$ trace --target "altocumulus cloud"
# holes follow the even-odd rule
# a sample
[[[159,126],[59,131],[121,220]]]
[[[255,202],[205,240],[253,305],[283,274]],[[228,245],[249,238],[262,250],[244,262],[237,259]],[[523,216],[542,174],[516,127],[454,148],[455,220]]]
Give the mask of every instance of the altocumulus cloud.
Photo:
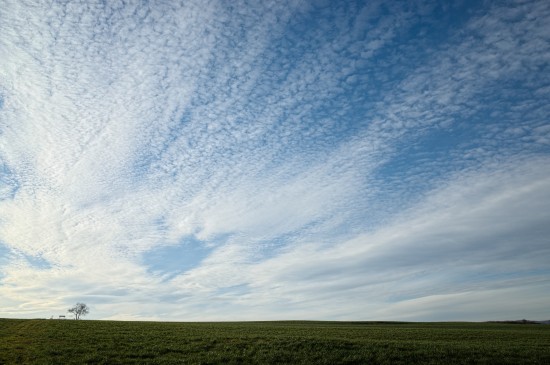
[[[25,2],[5,0],[0,11],[0,313],[4,317],[50,316],[80,300],[91,306],[93,318],[178,320],[331,319],[484,320],[511,318],[543,319],[550,316],[550,218],[550,106],[550,3],[542,1],[469,2],[448,6],[426,1],[403,2],[233,1],[138,2],[52,1]]]

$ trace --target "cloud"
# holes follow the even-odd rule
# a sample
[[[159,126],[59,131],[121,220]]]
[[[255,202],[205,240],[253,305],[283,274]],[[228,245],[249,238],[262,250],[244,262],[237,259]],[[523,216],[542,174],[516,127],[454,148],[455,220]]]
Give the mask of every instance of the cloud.
[[[32,5],[7,0],[0,12],[0,186],[0,289],[5,316],[47,316],[78,301],[88,301],[98,318],[166,319],[397,318],[482,318],[466,300],[486,298],[489,293],[505,297],[546,285],[548,186],[548,76],[543,72],[549,56],[547,27],[550,7],[542,2],[439,6],[418,1],[410,4],[280,2],[273,4],[222,3],[217,1],[146,4],[56,2]],[[465,306],[464,312],[436,309],[454,298]],[[419,312],[422,304],[439,311],[431,317]],[[534,298],[528,313],[543,314]],[[516,316],[511,306],[500,313]]]
[[[252,266],[249,286],[254,288],[250,297],[268,303],[276,299],[293,309],[300,308],[302,315],[317,315],[321,313],[347,319],[359,318],[376,319],[374,315],[384,313],[385,318],[398,319],[408,315],[406,304],[433,296],[480,292],[473,297],[490,290],[522,290],[538,282],[542,285],[548,284],[546,261],[548,255],[546,215],[550,183],[548,172],[537,168],[546,165],[546,160],[529,163],[523,168],[498,171],[472,176],[462,176],[450,185],[433,194],[430,199],[404,213],[391,224],[371,234],[363,234],[346,241],[323,247],[314,242],[308,242],[288,250],[276,257]],[[456,312],[454,319],[480,318],[473,308],[461,309],[458,303],[447,308],[447,313]],[[392,303],[406,313],[379,310]],[[374,313],[364,312],[365,303],[370,303]],[[507,316],[518,313],[509,306]],[[334,302],[343,302],[335,309]],[[426,314],[431,308],[426,304]],[[541,300],[537,308],[541,311]]]

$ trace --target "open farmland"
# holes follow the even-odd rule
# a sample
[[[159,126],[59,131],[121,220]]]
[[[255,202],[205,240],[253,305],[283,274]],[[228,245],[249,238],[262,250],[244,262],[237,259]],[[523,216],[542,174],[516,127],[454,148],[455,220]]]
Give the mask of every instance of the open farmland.
[[[469,364],[473,363],[526,364],[550,364],[550,326],[487,323],[404,323],[342,322],[264,322],[214,323],[186,323],[44,320],[24,320],[0,319],[0,364],[265,364],[421,364]]]

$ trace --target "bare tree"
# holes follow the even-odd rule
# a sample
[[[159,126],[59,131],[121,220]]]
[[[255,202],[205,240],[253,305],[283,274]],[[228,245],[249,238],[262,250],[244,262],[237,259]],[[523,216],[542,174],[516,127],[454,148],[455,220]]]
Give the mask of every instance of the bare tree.
[[[75,316],[75,320],[79,320],[82,315],[85,315],[89,313],[89,308],[86,304],[82,303],[77,303],[76,305],[68,310],[68,312],[73,313]]]

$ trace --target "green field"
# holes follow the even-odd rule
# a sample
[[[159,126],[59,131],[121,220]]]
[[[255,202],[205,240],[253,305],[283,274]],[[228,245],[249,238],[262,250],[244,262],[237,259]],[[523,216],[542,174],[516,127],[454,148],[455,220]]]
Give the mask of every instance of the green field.
[[[464,323],[390,323],[356,322],[257,322],[217,323],[184,323],[51,320],[26,320],[0,319],[0,364],[477,364],[550,364],[550,326],[530,324]]]

